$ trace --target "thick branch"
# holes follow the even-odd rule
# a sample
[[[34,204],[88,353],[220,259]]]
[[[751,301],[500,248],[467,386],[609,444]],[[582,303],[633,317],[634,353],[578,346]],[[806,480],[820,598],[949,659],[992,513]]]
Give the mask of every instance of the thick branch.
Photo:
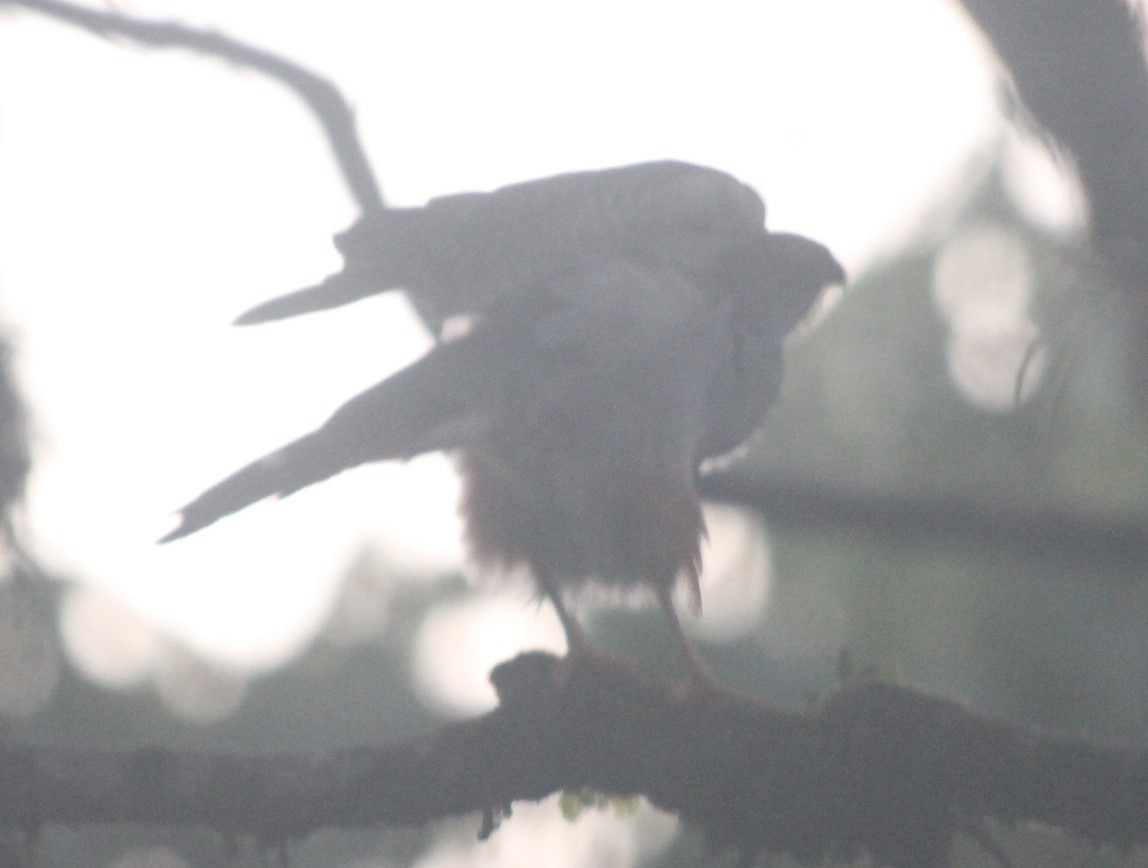
[[[1148,563],[1148,528],[1139,516],[1099,515],[1049,508],[1016,508],[949,496],[923,497],[859,490],[851,492],[844,486],[819,486],[807,478],[787,480],[774,475],[729,473],[701,478],[698,489],[709,500],[752,508],[778,524],[812,529],[825,528],[860,531],[872,536],[882,535],[917,541],[936,540],[958,544],[1056,556],[1077,563],[1117,562],[1127,564]]]
[[[0,7],[6,5],[24,7],[101,35],[118,34],[149,46],[187,48],[202,54],[221,58],[259,71],[280,82],[300,97],[315,115],[326,134],[336,160],[359,207],[364,212],[381,209],[384,205],[382,195],[357,135],[352,110],[336,86],[312,71],[272,53],[258,49],[217,33],[201,31],[171,22],[150,22],[52,0],[0,0]]]
[[[703,827],[715,844],[747,852],[787,852],[808,860],[865,849],[884,864],[908,866],[943,864],[957,828],[989,816],[1005,822],[1037,819],[1093,841],[1125,846],[1148,841],[1148,759],[1139,751],[1105,748],[977,716],[960,705],[891,686],[870,686],[840,693],[805,714],[771,710],[751,700],[707,690],[671,691],[607,663],[589,661],[572,667],[548,655],[532,652],[496,668],[493,677],[503,704],[485,717],[445,727],[434,737],[412,744],[337,750],[311,755],[224,756],[154,748],[122,753],[42,747],[0,749],[0,824],[141,822],[208,825],[223,831],[283,841],[326,825],[411,824],[472,811],[495,813],[519,799],[536,800],[563,788],[646,794],[653,803]]]

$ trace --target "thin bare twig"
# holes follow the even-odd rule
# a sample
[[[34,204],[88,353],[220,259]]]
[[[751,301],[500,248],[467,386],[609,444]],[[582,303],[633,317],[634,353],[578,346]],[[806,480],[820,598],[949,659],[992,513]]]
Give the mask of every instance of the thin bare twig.
[[[318,74],[268,51],[255,48],[219,33],[194,29],[178,23],[136,20],[115,13],[98,11],[53,0],[0,0],[0,6],[21,7],[70,23],[101,36],[122,35],[142,44],[157,47],[181,47],[255,69],[280,82],[300,97],[319,120],[352,195],[363,212],[382,209],[385,201],[357,134],[353,112],[338,88]]]

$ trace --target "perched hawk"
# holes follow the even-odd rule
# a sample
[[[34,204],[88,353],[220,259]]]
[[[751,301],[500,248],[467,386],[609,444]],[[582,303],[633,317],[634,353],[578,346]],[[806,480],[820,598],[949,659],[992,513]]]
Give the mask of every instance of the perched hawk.
[[[181,525],[163,540],[183,537],[266,497],[287,495],[360,464],[441,450],[456,453],[464,482],[463,508],[472,558],[491,567],[525,565],[559,612],[572,651],[585,650],[588,642],[564,605],[563,590],[589,581],[654,590],[698,674],[702,668],[683,635],[670,599],[675,584],[685,581],[696,599],[703,521],[695,482],[701,461],[736,448],[759,427],[781,386],[783,341],[827,284],[843,282],[843,270],[824,246],[800,236],[766,232],[763,203],[751,189],[713,169],[667,162],[558,176],[481,193],[442,197],[422,208],[387,211],[367,216],[338,239],[347,267],[324,283],[263,304],[240,319],[247,324],[335,306],[400,286],[442,317],[464,314],[474,318],[473,328],[341,406],[321,428],[248,465],[200,495],[181,510]]]

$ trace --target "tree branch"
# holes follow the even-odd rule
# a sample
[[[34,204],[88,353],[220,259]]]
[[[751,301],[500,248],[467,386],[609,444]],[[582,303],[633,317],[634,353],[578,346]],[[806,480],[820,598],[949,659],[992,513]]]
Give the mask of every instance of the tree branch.
[[[1148,289],[1144,239],[1148,237],[1148,111],[1148,67],[1145,62],[1139,26],[1124,0],[1101,0],[1084,4],[1068,0],[962,0],[965,7],[985,32],[1010,72],[1018,93],[1033,116],[1075,158],[1090,206],[1093,237],[1103,254],[1121,266],[1121,273],[1136,275],[1141,289]]]
[[[22,7],[74,25],[99,35],[118,34],[148,46],[186,48],[205,55],[217,57],[257,70],[278,81],[294,92],[315,115],[323,129],[351,193],[363,212],[383,209],[384,200],[357,134],[352,110],[337,87],[312,71],[272,53],[258,49],[220,34],[197,30],[174,22],[149,22],[52,0],[0,0],[0,6]]]
[[[325,133],[337,164],[362,214],[386,209],[385,202],[357,132],[351,108],[337,87],[326,79],[294,62],[217,33],[198,30],[173,22],[148,22],[52,0],[0,0],[0,6],[22,7],[74,25],[99,35],[118,34],[149,46],[186,48],[210,56],[218,57],[259,71],[278,81],[296,94],[312,112]],[[439,318],[424,300],[408,293],[408,299],[424,324],[433,334],[438,332]]]
[[[1089,206],[1092,242],[1108,277],[1124,292],[1123,301],[1129,307],[1122,338],[1133,379],[1132,390],[1143,416],[1148,417],[1148,261],[1148,72],[1140,23],[1124,0],[1097,0],[1085,4],[1071,0],[962,0],[963,5],[989,38],[1006,67],[1025,106],[1039,124],[1050,133],[1075,162]]]
[[[704,829],[713,845],[746,853],[785,852],[806,860],[866,851],[884,865],[943,865],[957,831],[990,816],[1004,823],[1033,820],[1062,828],[1092,842],[1125,846],[1148,841],[1148,759],[1141,751],[1098,746],[976,715],[959,704],[884,684],[845,690],[803,714],[774,710],[746,698],[709,689],[671,690],[606,661],[568,662],[534,651],[499,666],[492,675],[502,705],[483,717],[445,727],[434,736],[413,743],[342,749],[307,755],[230,756],[153,748],[119,753],[40,746],[0,748],[0,825],[135,822],[208,825],[228,835],[250,834],[271,842],[300,838],[318,827],[422,823],[430,819],[476,811],[495,818],[515,800],[536,800],[565,788],[643,795]]]
[[[707,500],[755,509],[777,524],[808,528],[832,528],[918,541],[937,540],[978,547],[986,546],[1028,554],[1054,555],[1067,561],[1085,564],[1109,563],[1148,564],[1148,529],[1140,516],[1094,515],[1079,511],[1045,508],[1015,508],[951,496],[922,497],[818,485],[809,479],[787,479],[767,474],[728,473],[702,477],[698,488]]]

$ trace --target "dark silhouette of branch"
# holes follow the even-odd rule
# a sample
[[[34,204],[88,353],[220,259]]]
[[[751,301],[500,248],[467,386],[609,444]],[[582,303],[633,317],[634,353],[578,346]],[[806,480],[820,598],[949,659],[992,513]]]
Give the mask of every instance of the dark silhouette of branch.
[[[292,90],[310,109],[326,135],[337,164],[363,215],[382,211],[386,208],[379,184],[357,133],[353,113],[347,101],[337,87],[311,70],[268,51],[259,49],[218,33],[194,29],[174,22],[145,21],[52,0],[0,0],[0,6],[21,7],[74,25],[99,35],[121,35],[148,46],[185,48],[260,71]],[[423,299],[411,296],[410,300],[416,312],[431,331],[437,331],[438,317]]]
[[[1144,417],[1148,418],[1148,215],[1148,72],[1140,23],[1125,0],[1097,0],[1083,4],[1074,0],[962,0],[964,6],[990,39],[1031,116],[1074,161],[1088,202],[1092,243],[1105,275],[1122,290],[1128,312],[1122,337],[1133,379],[1133,394]]]
[[[337,87],[312,71],[272,53],[258,49],[218,33],[202,31],[172,22],[145,21],[52,0],[0,0],[0,6],[22,7],[72,24],[99,35],[122,35],[148,46],[186,48],[208,56],[218,57],[259,71],[280,82],[294,92],[314,113],[326,134],[336,160],[360,209],[365,212],[384,208],[384,202],[376,179],[357,135],[352,110]]]
[[[1029,554],[1037,552],[1084,564],[1108,563],[1143,564],[1148,561],[1148,528],[1139,517],[1084,514],[1063,509],[1017,508],[950,496],[922,497],[817,485],[806,479],[788,480],[772,475],[728,473],[711,475],[700,480],[699,489],[707,500],[752,508],[779,525],[861,531],[870,536],[883,536],[920,541],[931,539],[982,548],[986,546]]]
[[[1135,276],[1141,289],[1147,289],[1148,263],[1143,242],[1148,233],[1148,74],[1139,27],[1128,4],[1120,0],[1080,3],[1073,0],[963,0],[964,5],[988,36],[1010,72],[1018,94],[1037,122],[1071,155],[1076,164],[1089,201],[1092,233],[1098,248],[1125,276]]]
[[[867,852],[883,865],[918,866],[944,865],[955,834],[989,817],[1006,824],[1035,819],[1091,841],[1125,847],[1148,841],[1148,759],[1142,751],[1098,746],[976,715],[959,704],[884,684],[844,690],[803,713],[771,710],[750,699],[708,689],[670,690],[605,660],[568,663],[535,651],[501,665],[492,674],[502,705],[483,717],[445,727],[433,736],[413,743],[343,749],[314,754],[243,756],[182,752],[157,748],[120,752],[44,747],[0,747],[0,825],[134,822],[207,825],[227,835],[250,834],[269,842],[288,842],[321,827],[421,823],[444,816],[483,811],[488,833],[515,800],[535,800],[566,788],[639,795],[703,828],[714,846],[747,853],[788,853],[805,860]]]
[[[11,348],[6,338],[0,334],[0,546],[19,546],[12,525],[12,513],[23,500],[26,481],[30,470],[30,456],[27,415],[23,400],[14,381]]]

